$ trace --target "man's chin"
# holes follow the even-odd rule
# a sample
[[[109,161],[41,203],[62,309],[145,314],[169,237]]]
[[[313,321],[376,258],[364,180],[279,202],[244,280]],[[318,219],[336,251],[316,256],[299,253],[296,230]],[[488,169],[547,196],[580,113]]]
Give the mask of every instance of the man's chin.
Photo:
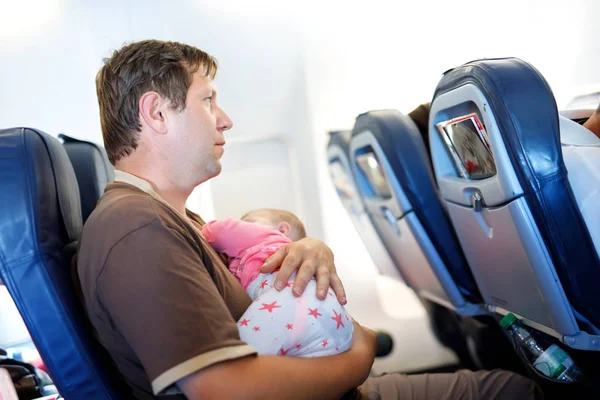
[[[206,172],[207,172],[208,179],[206,180],[211,179],[217,176],[221,173],[222,167],[219,161],[209,167]]]
[[[219,164],[214,166],[214,167],[209,169],[205,169],[203,176],[199,177],[200,178],[196,181],[195,186],[197,186],[219,175],[222,169],[220,164]]]

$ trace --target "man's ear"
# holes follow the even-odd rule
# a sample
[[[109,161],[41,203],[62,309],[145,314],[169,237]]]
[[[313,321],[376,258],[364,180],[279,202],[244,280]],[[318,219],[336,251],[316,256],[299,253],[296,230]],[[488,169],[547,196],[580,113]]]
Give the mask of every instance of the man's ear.
[[[291,230],[291,227],[289,223],[285,222],[280,222],[277,226],[278,231],[287,237],[290,232]]]
[[[162,96],[155,92],[147,92],[142,95],[139,102],[139,108],[140,120],[156,132],[163,134],[167,132],[166,115],[164,111],[168,103]]]

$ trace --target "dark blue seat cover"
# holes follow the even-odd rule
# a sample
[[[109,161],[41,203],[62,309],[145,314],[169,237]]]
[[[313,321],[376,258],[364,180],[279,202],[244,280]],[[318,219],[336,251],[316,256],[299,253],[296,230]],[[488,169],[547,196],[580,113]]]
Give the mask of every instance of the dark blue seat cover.
[[[131,398],[124,389],[117,373],[106,353],[94,339],[91,326],[76,295],[71,277],[70,264],[82,226],[79,192],[74,172],[62,144],[56,139],[38,130],[26,128],[0,130],[0,243],[0,274],[17,306],[32,337],[60,393],[69,400],[98,400]]]
[[[335,146],[339,146],[349,158],[350,157],[349,152],[351,135],[351,131],[332,131],[328,134],[330,135],[328,145],[328,147]]]
[[[557,106],[553,95],[546,81],[534,67],[519,59],[507,58],[474,61],[447,72],[438,85],[435,97],[466,84],[472,84],[479,88],[485,96],[494,114],[510,159],[535,222],[548,249],[559,278],[572,307],[596,326],[600,328],[600,297],[597,292],[600,281],[600,263],[591,238],[577,204],[567,177],[567,172],[562,156]]]
[[[419,132],[409,118],[396,110],[382,110],[368,112],[358,116],[352,134],[357,134],[368,130],[372,133],[380,145],[388,160],[402,189],[413,208],[414,212],[455,282],[465,297],[472,302],[481,302],[481,296],[479,292],[448,217],[440,202],[431,167],[431,163],[422,138]]]
[[[104,191],[105,186],[110,182],[114,180],[114,168],[109,161],[105,150],[101,147],[91,142],[79,140],[63,134],[59,134],[58,137],[63,140],[63,144],[66,150],[74,169],[76,175],[81,197],[82,217],[84,223],[92,212]]]

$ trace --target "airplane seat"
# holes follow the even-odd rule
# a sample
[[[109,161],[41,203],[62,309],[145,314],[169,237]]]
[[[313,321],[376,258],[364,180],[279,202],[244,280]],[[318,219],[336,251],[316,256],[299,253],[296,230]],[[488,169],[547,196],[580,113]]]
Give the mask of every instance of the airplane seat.
[[[600,201],[600,138],[578,123],[562,116],[560,116],[560,137],[563,157],[568,174],[568,178],[578,205],[591,237],[597,253],[600,254],[600,209],[598,205]]]
[[[330,131],[327,151],[330,176],[337,193],[353,224],[380,274],[404,283],[404,280],[382,243],[367,214],[363,203],[358,193],[349,158],[350,131]]]
[[[94,339],[92,330],[72,283],[70,265],[82,227],[80,199],[76,177],[63,146],[58,140],[39,130],[27,128],[0,129],[0,187],[3,194],[0,198],[0,276],[6,285],[55,384],[62,396],[69,399],[117,399],[130,398],[106,353]]]
[[[331,179],[343,205],[350,217],[376,267],[382,275],[393,278],[406,284],[399,270],[381,241],[367,212],[359,194],[349,158],[351,131],[331,131],[329,134],[328,153],[329,168]],[[472,362],[460,323],[457,316],[437,304],[425,299],[418,297],[427,313],[431,329],[435,337],[441,344],[454,350],[465,367],[475,368],[475,364]]]
[[[566,121],[560,123],[556,103],[550,88],[540,73],[530,65],[516,58],[473,61],[445,73],[438,85],[431,105],[429,135],[435,174],[442,198],[487,308],[499,314],[514,313],[527,325],[559,339],[568,346],[582,350],[600,350],[600,299],[597,295],[597,286],[600,281],[600,261],[591,234],[598,220],[586,222],[578,203],[574,182],[586,163],[581,161],[577,167],[565,166],[570,157],[568,148],[561,147],[561,128]],[[591,175],[597,176],[597,168]]]
[[[455,311],[461,315],[479,315],[487,313],[480,305],[481,299],[476,283],[467,265],[445,211],[439,201],[427,152],[418,129],[412,120],[394,109],[367,112],[358,116],[352,132],[350,147],[351,163],[365,207],[388,251],[410,287],[421,297],[435,302]]]
[[[359,192],[368,215],[385,247],[408,285],[414,290],[428,314],[432,331],[440,343],[454,351],[459,358],[463,367],[471,369],[492,368],[514,364],[514,357],[509,353],[507,357],[502,353],[509,345],[483,307],[480,294],[460,247],[445,210],[440,203],[433,176],[431,162],[420,131],[412,120],[395,110],[383,110],[364,113],[357,118],[350,143],[350,159]],[[490,345],[499,351],[490,352],[485,349]]]
[[[92,212],[104,191],[105,186],[110,182],[114,180],[114,168],[109,161],[105,149],[91,142],[79,140],[64,134],[59,134],[58,137],[63,141],[63,145],[74,169],[78,184],[81,197],[82,217],[84,223]]]

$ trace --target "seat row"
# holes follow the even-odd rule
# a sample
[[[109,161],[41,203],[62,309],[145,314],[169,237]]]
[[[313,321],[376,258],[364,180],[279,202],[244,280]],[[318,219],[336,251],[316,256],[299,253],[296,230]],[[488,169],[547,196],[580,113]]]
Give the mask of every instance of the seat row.
[[[331,132],[328,148],[330,173],[338,193],[381,273],[404,282],[422,299],[436,304],[460,316],[490,316],[497,319],[510,312],[516,315],[527,325],[554,337],[571,348],[587,351],[600,351],[600,297],[596,294],[600,281],[600,221],[596,210],[600,189],[600,140],[591,132],[560,114],[549,85],[535,68],[519,58],[475,60],[445,73],[437,86],[429,109],[427,127],[420,130],[412,119],[395,110],[370,111],[358,116],[352,131]]]

